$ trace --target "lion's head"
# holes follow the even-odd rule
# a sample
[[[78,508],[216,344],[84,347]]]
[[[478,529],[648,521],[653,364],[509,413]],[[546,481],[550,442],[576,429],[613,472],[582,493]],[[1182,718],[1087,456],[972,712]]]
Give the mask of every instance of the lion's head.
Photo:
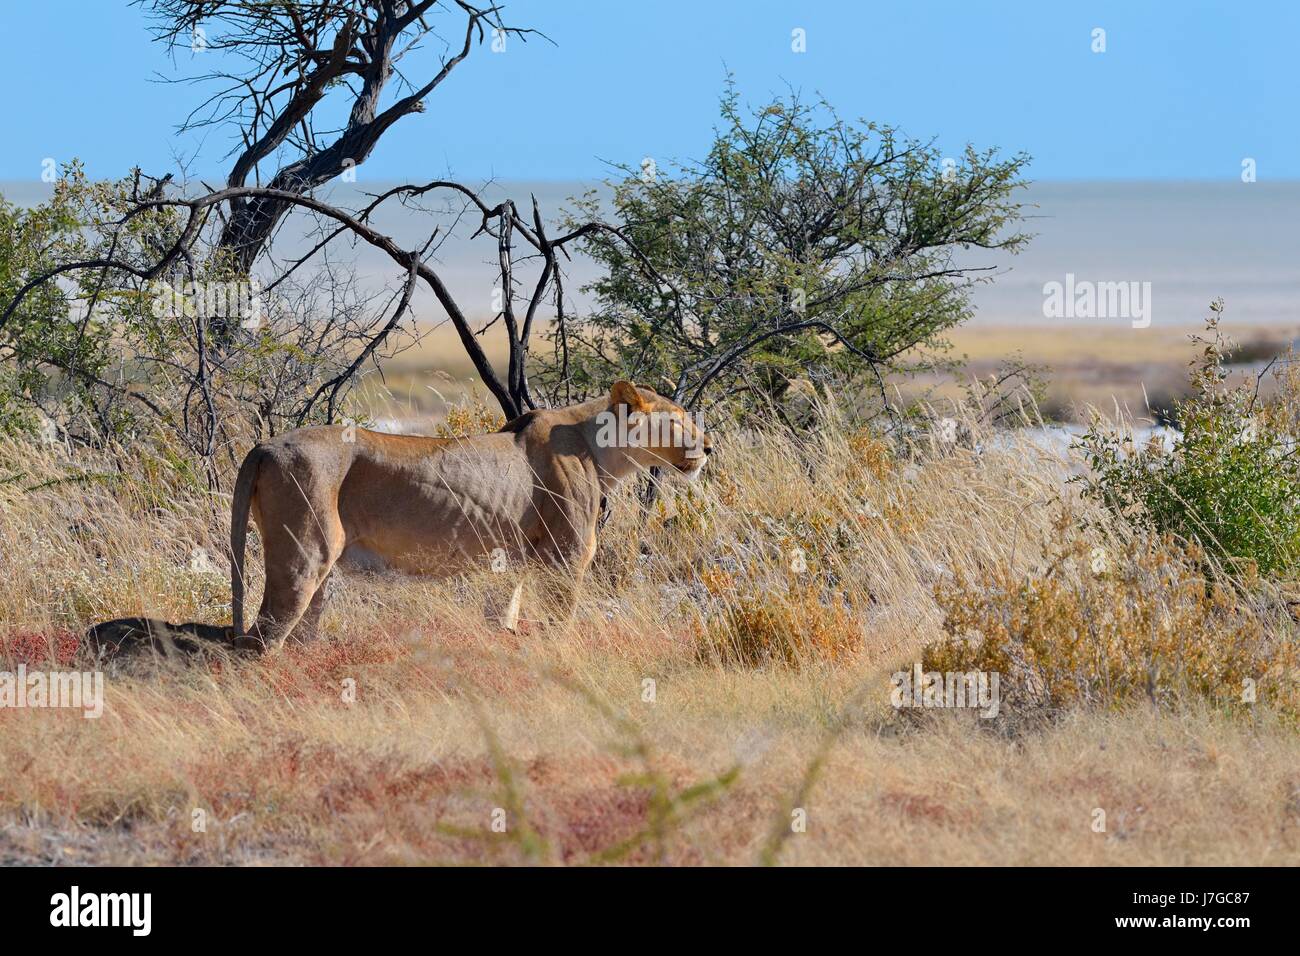
[[[643,467],[671,468],[682,474],[692,478],[699,474],[712,450],[712,441],[684,408],[647,388],[641,388],[628,381],[618,381],[611,389],[609,410],[601,416],[597,442],[607,447],[620,449],[632,460]]]

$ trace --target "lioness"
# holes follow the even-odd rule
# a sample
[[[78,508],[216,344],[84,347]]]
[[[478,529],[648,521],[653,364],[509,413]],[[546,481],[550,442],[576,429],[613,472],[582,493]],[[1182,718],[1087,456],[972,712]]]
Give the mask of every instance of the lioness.
[[[533,560],[568,569],[573,585],[570,601],[596,549],[596,531],[602,499],[618,481],[642,467],[663,466],[694,478],[713,445],[681,407],[651,391],[620,380],[608,396],[563,409],[529,411],[495,433],[457,439],[394,435],[333,425],[300,429],[253,447],[241,466],[233,493],[231,538],[234,635],[244,636],[244,550],[250,513],[262,537],[267,578],[262,604],[248,638],[266,648],[314,637],[324,603],[327,579],[338,559],[440,576],[492,561]]]

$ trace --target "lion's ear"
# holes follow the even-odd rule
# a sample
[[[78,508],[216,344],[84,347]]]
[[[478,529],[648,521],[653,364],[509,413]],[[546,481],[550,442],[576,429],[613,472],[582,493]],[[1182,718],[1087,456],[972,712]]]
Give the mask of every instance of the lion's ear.
[[[630,381],[620,380],[611,387],[611,402],[614,406],[627,405],[630,411],[647,411],[649,404],[641,395],[636,386]]]

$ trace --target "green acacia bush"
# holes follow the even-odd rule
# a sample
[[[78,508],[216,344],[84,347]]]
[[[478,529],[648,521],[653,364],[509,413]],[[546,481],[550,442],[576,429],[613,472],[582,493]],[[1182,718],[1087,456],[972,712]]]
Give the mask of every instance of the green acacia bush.
[[[1300,395],[1294,373],[1284,366],[1277,396],[1262,402],[1257,381],[1230,385],[1224,358],[1231,348],[1219,328],[1223,302],[1217,300],[1211,307],[1203,353],[1191,374],[1192,397],[1174,403],[1182,434],[1170,447],[1157,438],[1138,445],[1131,436],[1097,422],[1080,440],[1092,473],[1082,478],[1087,493],[1140,526],[1196,542],[1216,563],[1231,568],[1252,567],[1262,575],[1288,577],[1300,566],[1300,462],[1297,458],[1297,411]]]

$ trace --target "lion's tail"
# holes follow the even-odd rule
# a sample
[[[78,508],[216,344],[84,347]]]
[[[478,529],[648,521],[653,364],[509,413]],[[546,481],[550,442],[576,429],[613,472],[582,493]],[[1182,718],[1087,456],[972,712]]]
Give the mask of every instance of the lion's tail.
[[[252,497],[260,465],[266,453],[264,446],[258,444],[248,454],[241,465],[233,491],[231,529],[230,535],[233,635],[237,638],[244,634],[244,573],[246,540]]]

